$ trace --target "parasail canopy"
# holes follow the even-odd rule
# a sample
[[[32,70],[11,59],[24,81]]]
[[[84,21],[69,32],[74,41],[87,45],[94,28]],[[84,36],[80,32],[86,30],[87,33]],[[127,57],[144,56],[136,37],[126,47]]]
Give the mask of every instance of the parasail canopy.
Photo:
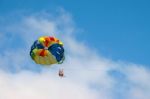
[[[59,64],[63,63],[65,56],[64,57],[64,52],[63,43],[58,39],[54,37],[50,36],[43,36],[39,38],[37,38],[39,39],[35,41],[31,47],[30,54],[31,58],[33,59],[35,63],[45,65]]]

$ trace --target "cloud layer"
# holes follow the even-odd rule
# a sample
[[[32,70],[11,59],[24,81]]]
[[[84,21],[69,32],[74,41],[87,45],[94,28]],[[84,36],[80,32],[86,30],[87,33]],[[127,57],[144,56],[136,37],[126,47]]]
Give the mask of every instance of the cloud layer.
[[[4,28],[0,30],[0,38],[2,42],[0,48],[1,46],[0,61],[1,59],[0,68],[0,99],[42,99],[50,99],[48,98],[57,99],[119,99],[149,99],[150,97],[149,93],[150,91],[150,70],[144,66],[132,63],[118,62],[107,59],[101,56],[97,53],[91,48],[75,38],[76,33],[75,33],[78,29],[75,25],[71,16],[69,13],[61,9],[61,11],[55,15],[55,14],[44,13],[32,14],[26,16],[22,16],[18,23],[16,19],[15,24],[8,24],[4,26],[0,26]],[[29,54],[30,47],[35,39],[43,35],[51,35],[55,36],[59,38],[64,42],[64,46],[66,51],[66,59],[63,65],[55,65],[50,67],[44,67],[37,65],[30,59]],[[64,68],[65,72],[65,78],[59,78],[57,74],[58,68]],[[3,44],[7,42],[7,45]]]

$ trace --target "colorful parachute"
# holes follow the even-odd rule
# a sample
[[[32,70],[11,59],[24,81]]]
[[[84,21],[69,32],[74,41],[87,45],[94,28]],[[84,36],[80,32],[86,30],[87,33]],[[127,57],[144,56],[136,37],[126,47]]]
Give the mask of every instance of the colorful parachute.
[[[34,63],[45,65],[58,64],[56,63],[60,64],[63,63],[64,59],[64,52],[63,43],[61,41],[54,37],[48,36],[42,36],[44,37],[40,37],[38,40],[37,39],[34,43],[31,48],[30,54],[31,58],[36,62]]]

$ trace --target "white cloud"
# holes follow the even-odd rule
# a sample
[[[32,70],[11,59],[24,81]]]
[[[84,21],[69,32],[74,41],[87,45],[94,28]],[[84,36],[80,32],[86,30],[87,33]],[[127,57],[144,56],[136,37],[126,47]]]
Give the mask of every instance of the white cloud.
[[[0,68],[1,68],[0,75],[0,99],[42,99],[50,99],[48,98],[57,99],[102,99],[118,99],[122,98],[127,99],[149,99],[150,97],[148,93],[150,90],[150,70],[145,67],[134,64],[116,62],[102,57],[97,53],[80,41],[77,41],[73,34],[76,30],[76,28],[70,14],[62,10],[57,17],[47,17],[40,15],[31,15],[23,18],[21,22],[13,25],[14,26],[7,26],[7,29],[10,29],[14,38],[19,36],[22,40],[18,42],[24,42],[24,46],[19,46],[19,48],[15,49],[17,47],[8,48],[7,50],[0,54],[0,61],[1,59]],[[64,42],[64,46],[66,51],[66,59],[63,65],[56,65],[51,68],[40,67],[40,66],[33,63],[29,56],[30,47],[35,39],[42,35],[54,35],[59,38]],[[61,67],[64,68],[66,77],[64,78],[59,78],[56,72],[56,69]],[[37,68],[40,69],[40,72],[35,72]],[[8,71],[18,71],[15,73],[11,73]],[[113,71],[118,72],[118,74],[114,75]],[[5,34],[1,34],[0,38],[5,36]],[[19,41],[12,39],[14,43]],[[7,42],[4,37],[3,42]],[[30,70],[24,70],[28,68]]]
[[[150,89],[150,82],[149,84],[150,80],[150,72],[148,68],[144,68],[143,66],[138,66],[135,65],[131,66],[131,68],[127,68],[127,72],[126,74],[128,78],[130,83],[132,86],[131,85],[131,90],[129,92],[129,97],[132,97],[132,99],[149,99],[150,97],[150,93],[149,95]]]
[[[20,72],[22,73],[15,74],[11,74],[1,73],[0,80],[0,87],[1,85],[0,94],[0,98],[3,99],[21,99],[19,98],[26,99],[40,99],[42,98],[47,99],[51,98],[56,99],[65,99],[69,98],[76,99],[81,99],[85,98],[87,99],[91,99],[96,96],[92,91],[86,88],[86,86],[80,85],[75,84],[74,82],[70,82],[69,79],[66,78],[66,79],[59,78],[53,74],[51,73],[44,72],[39,74],[31,72],[25,71]]]

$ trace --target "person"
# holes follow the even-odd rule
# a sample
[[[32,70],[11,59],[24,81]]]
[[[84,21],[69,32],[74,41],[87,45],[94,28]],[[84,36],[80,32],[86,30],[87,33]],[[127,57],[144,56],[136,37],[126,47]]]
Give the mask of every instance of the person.
[[[64,71],[65,70],[61,69],[59,71],[59,77],[64,77]]]

